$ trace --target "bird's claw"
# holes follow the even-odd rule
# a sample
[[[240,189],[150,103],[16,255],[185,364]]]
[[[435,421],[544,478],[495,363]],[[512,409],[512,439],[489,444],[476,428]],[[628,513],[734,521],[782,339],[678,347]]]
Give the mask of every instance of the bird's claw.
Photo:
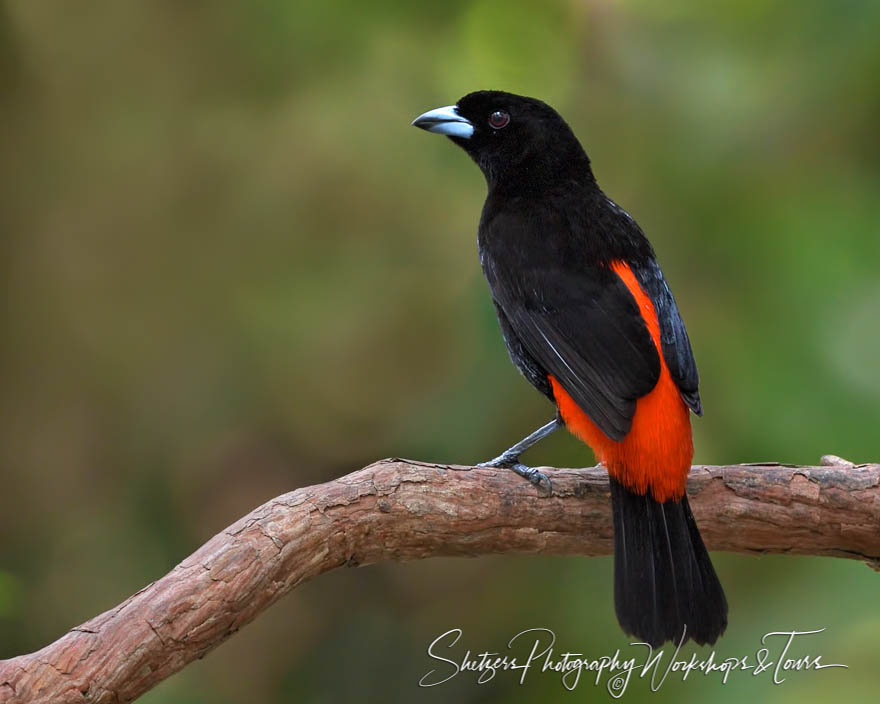
[[[491,460],[477,464],[476,467],[495,468],[505,468],[513,471],[520,476],[526,479],[541,490],[548,495],[552,494],[552,484],[549,478],[544,473],[520,463],[517,455],[502,453],[503,454]]]
[[[547,475],[534,468],[529,467],[520,463],[516,463],[510,467],[513,471],[527,479],[534,485],[545,492],[548,496],[552,494],[552,484]]]

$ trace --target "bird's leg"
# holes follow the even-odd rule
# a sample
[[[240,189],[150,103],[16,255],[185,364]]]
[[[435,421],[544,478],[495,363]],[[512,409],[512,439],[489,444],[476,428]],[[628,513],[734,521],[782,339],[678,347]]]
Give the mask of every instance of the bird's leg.
[[[557,417],[552,420],[506,450],[499,456],[489,461],[476,465],[483,467],[505,467],[509,468],[513,465],[518,463],[519,456],[526,451],[559,428],[562,422]]]
[[[492,460],[476,465],[482,467],[508,468],[537,486],[545,488],[548,492],[552,492],[552,486],[548,477],[544,474],[519,462],[519,456],[524,452],[562,426],[562,422],[558,416],[517,443]]]

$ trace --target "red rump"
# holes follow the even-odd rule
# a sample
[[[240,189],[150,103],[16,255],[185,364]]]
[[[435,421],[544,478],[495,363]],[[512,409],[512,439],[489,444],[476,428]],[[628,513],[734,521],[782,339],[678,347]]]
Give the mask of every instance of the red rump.
[[[650,490],[654,499],[660,502],[680,499],[684,494],[693,453],[689,410],[669,372],[662,354],[658,320],[653,303],[642,289],[628,265],[616,260],[610,265],[627,287],[637,303],[658,352],[661,370],[657,384],[649,393],[637,400],[631,430],[621,442],[611,440],[587,416],[551,374],[549,378],[561,416],[568,429],[592,448],[597,457],[605,466],[611,476],[641,496]]]

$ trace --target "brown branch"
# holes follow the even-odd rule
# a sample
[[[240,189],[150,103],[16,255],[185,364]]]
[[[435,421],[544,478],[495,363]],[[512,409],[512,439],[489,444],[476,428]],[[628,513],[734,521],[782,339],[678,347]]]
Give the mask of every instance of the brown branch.
[[[447,466],[393,459],[380,462],[329,483],[300,489],[269,501],[221,532],[170,572],[114,608],[73,629],[40,651],[0,662],[0,702],[128,702],[214,648],[295,586],[335,567],[442,556],[523,553],[598,555],[611,553],[612,541],[607,479],[603,468],[546,470],[553,483],[553,496],[542,498],[536,488],[507,471]],[[880,464],[854,466],[829,456],[825,466],[743,465],[693,468],[687,491],[709,549],[751,553],[793,553],[862,559],[877,569],[880,558]]]

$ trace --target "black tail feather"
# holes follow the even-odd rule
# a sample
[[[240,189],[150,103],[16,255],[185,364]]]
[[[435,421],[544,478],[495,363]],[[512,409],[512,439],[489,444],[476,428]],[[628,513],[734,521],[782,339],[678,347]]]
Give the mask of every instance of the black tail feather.
[[[691,512],[686,496],[679,501],[658,502],[649,495],[636,494],[610,477],[613,515],[615,578],[615,605],[618,620],[624,631],[654,646],[670,641],[678,643],[686,626],[686,636],[699,644],[713,644],[725,630],[727,623],[727,601]]]

